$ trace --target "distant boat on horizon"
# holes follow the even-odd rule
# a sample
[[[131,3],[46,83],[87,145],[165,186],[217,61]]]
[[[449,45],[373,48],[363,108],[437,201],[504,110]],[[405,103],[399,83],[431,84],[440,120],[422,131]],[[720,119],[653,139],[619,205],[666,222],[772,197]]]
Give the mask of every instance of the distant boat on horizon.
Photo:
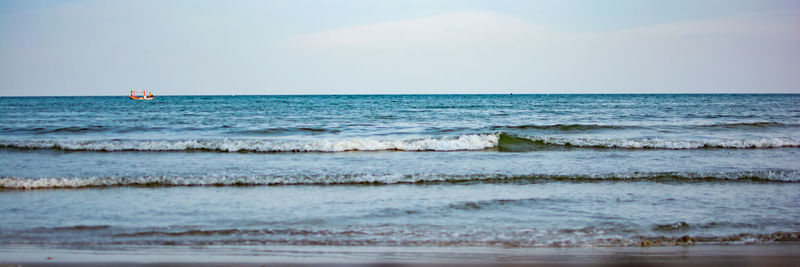
[[[142,96],[140,97],[135,95],[135,91],[133,90],[131,90],[129,98],[136,100],[150,100],[154,99],[154,96],[151,91],[149,95],[148,96],[145,90],[142,90]]]

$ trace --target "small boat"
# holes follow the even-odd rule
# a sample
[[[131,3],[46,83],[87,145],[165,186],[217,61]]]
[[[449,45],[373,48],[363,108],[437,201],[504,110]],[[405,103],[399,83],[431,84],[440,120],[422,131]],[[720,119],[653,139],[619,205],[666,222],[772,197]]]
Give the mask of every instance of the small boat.
[[[128,96],[132,99],[137,100],[150,100],[155,99],[151,91],[149,95],[147,95],[144,89],[142,92],[143,93],[141,97],[135,95],[135,93],[132,89],[130,96]]]
[[[130,96],[131,99],[138,100],[151,100],[155,97],[144,97],[134,96]]]

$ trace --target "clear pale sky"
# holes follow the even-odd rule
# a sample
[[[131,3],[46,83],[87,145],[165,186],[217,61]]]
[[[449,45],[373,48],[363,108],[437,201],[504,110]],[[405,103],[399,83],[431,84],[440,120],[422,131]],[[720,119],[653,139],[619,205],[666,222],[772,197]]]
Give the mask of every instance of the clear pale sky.
[[[501,0],[310,1],[304,0],[280,1],[145,1],[0,1],[0,95],[127,95],[131,89],[147,89],[158,95],[191,94],[309,94],[556,93],[756,93],[777,92],[800,93],[800,1],[680,0],[505,1]]]

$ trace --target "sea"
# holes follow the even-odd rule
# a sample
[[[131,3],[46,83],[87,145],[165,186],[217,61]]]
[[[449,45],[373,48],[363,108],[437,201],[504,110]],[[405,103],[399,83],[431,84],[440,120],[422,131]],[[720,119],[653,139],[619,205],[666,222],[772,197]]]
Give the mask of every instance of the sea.
[[[690,246],[719,245],[744,246],[800,242],[800,94],[690,94],[510,95],[313,95],[291,96],[158,96],[154,100],[136,101],[124,96],[76,97],[0,97],[0,245],[84,250],[186,248],[212,251],[221,248],[256,253],[274,248],[327,251],[373,248],[485,249]]]

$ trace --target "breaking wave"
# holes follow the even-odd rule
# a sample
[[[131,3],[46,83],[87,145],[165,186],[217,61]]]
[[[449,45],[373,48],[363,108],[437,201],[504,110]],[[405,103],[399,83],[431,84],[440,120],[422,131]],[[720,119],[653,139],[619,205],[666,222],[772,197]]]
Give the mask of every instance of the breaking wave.
[[[307,141],[283,140],[214,139],[206,140],[114,140],[80,141],[0,141],[0,147],[23,149],[48,149],[72,151],[194,151],[241,152],[334,152],[357,151],[385,151],[389,150],[406,151],[442,151],[481,150],[496,146],[499,138],[497,134],[475,134],[449,138],[426,138],[399,140],[385,140],[363,139]]]
[[[729,181],[752,182],[800,182],[800,171],[751,171],[749,172],[714,173],[682,173],[678,172],[658,173],[631,173],[580,175],[554,175],[542,174],[520,175],[488,174],[460,175],[432,174],[399,175],[387,174],[335,174],[317,175],[231,176],[183,177],[157,176],[129,177],[54,177],[32,178],[8,177],[0,178],[0,189],[80,188],[103,187],[161,187],[184,186],[265,186],[288,185],[373,185],[447,183],[453,184],[466,183],[529,183],[562,181],[571,182],[636,181],[671,182],[712,182]]]
[[[657,138],[637,138],[619,139],[599,138],[565,137],[521,136],[501,134],[499,140],[499,147],[501,151],[518,151],[539,150],[573,148],[613,148],[636,149],[667,149],[674,150],[697,149],[742,149],[765,148],[793,148],[800,147],[800,139],[787,137],[773,138],[722,139],[714,140],[677,140]]]
[[[761,121],[761,122],[722,123],[708,124],[672,125],[645,126],[637,125],[592,124],[536,124],[514,125],[500,125],[488,127],[488,129],[501,131],[508,130],[533,130],[570,133],[571,132],[582,132],[606,130],[650,129],[667,128],[669,129],[674,128],[698,129],[711,130],[731,130],[742,129],[740,130],[757,129],[786,128],[800,127],[800,124]]]
[[[765,148],[800,148],[800,139],[787,137],[703,140],[678,140],[655,138],[637,138],[619,139],[572,137],[524,136],[501,133],[488,134],[467,134],[454,137],[425,138],[392,140],[382,140],[366,138],[358,139],[293,140],[241,139],[200,139],[178,140],[99,140],[78,141],[58,140],[0,140],[0,148],[21,149],[44,149],[70,151],[101,151],[105,152],[124,151],[201,151],[224,152],[263,152],[267,153],[288,152],[335,152],[358,151],[475,151],[491,149],[516,152],[523,151],[555,150],[573,148],[667,149],[672,150],[699,149],[742,149]]]

